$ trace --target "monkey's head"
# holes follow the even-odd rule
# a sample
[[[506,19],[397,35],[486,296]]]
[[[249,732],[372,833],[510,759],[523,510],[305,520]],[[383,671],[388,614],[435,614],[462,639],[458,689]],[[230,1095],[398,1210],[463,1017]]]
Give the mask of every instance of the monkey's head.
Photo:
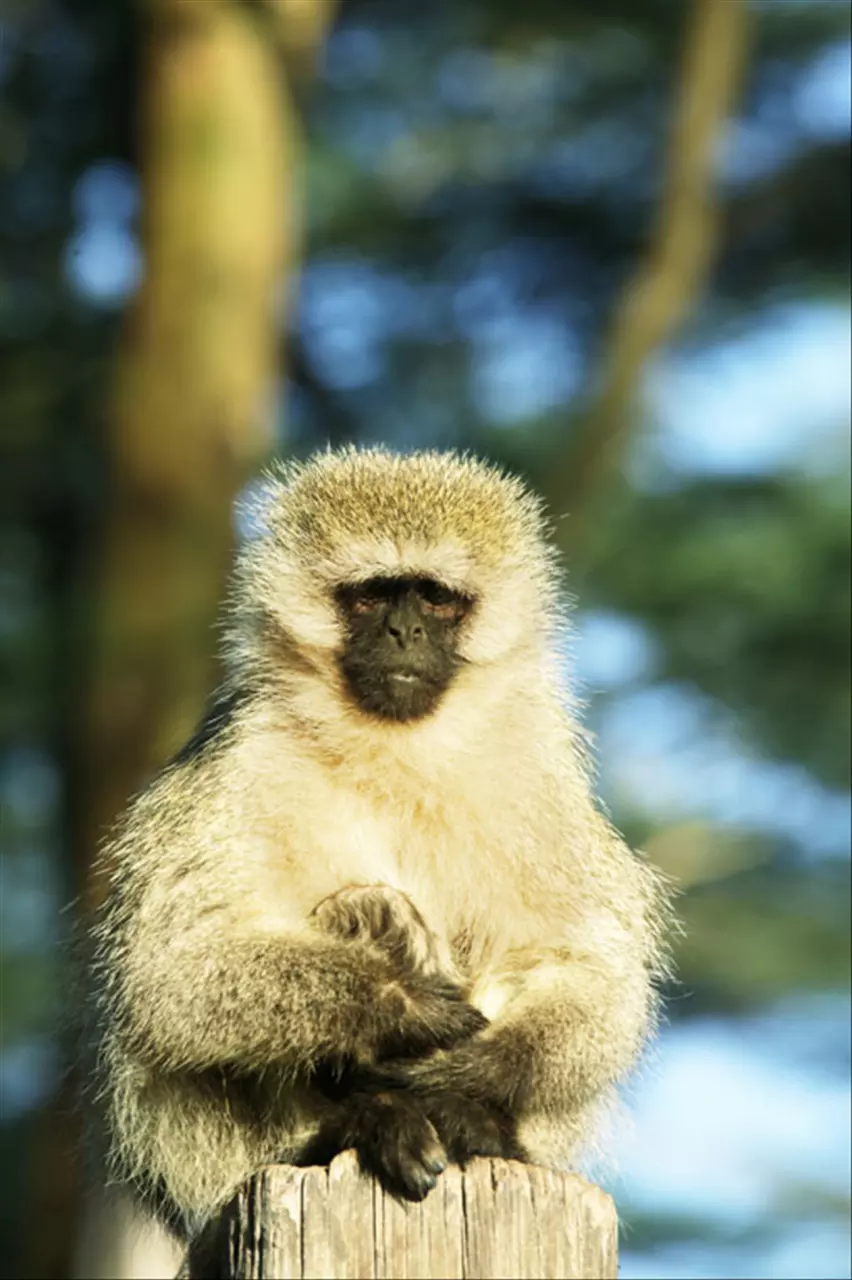
[[[473,670],[495,669],[521,650],[544,650],[551,636],[554,610],[554,558],[545,540],[540,504],[519,481],[469,457],[433,452],[399,455],[384,451],[350,449],[318,455],[305,465],[277,467],[268,477],[262,534],[242,554],[235,595],[239,648],[262,655],[266,672],[277,663],[303,685],[333,687],[358,715],[387,722],[412,723],[430,716],[443,704],[450,689],[470,681]]]

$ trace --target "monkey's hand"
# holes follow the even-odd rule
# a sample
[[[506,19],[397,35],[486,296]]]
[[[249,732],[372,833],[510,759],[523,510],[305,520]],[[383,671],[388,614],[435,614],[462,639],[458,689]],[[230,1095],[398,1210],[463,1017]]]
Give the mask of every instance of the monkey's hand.
[[[313,910],[310,918],[323,931],[343,940],[359,941],[373,945],[383,952],[398,969],[432,975],[440,973],[440,965],[435,936],[410,898],[403,892],[382,884],[346,886],[322,899]]]
[[[442,976],[393,975],[382,988],[377,1003],[379,1015],[375,1044],[375,1059],[420,1057],[437,1049],[445,1049],[469,1039],[488,1026],[488,1021],[482,1013],[468,1002],[466,990]]]
[[[466,990],[441,971],[435,936],[412,901],[405,894],[386,885],[347,886],[321,900],[309,917],[322,931],[338,939],[363,943],[373,948],[390,967],[389,982],[382,989],[379,1003],[381,1030],[376,1054],[378,1058],[416,1056],[466,1040],[488,1025],[485,1017],[468,1002]]]

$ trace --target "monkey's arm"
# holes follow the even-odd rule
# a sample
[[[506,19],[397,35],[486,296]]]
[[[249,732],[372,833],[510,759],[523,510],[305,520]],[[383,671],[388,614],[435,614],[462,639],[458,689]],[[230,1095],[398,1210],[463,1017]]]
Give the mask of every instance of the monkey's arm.
[[[107,854],[111,887],[97,934],[98,967],[107,1022],[135,1057],[167,1071],[200,1070],[219,1065],[254,1071],[271,1065],[311,1069],[319,1060],[369,1062],[380,1056],[424,1052],[478,1031],[484,1021],[453,982],[438,972],[403,970],[378,948],[342,939],[308,916],[312,904],[303,892],[313,861],[335,857],[298,812],[287,809],[289,754],[276,739],[258,737],[260,730],[240,718],[165,771],[133,805]],[[275,752],[280,793],[256,764]],[[281,867],[290,867],[291,885]]]
[[[365,947],[350,945],[309,933],[277,936],[229,936],[228,930],[205,930],[203,937],[157,938],[156,950],[145,948],[144,962],[127,966],[122,1004],[125,1035],[140,1056],[170,1070],[202,1069],[220,1064],[255,1070],[274,1063],[308,1069],[320,1060],[370,1062],[378,1056],[422,1052],[472,1033],[482,1025],[481,1015],[465,1003],[462,991],[438,976],[398,975]]]

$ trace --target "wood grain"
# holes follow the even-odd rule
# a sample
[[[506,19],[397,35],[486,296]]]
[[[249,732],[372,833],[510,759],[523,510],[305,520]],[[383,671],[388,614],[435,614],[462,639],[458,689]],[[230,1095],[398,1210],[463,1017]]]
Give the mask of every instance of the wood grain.
[[[421,1204],[401,1204],[385,1194],[377,1184],[359,1172],[354,1152],[338,1155],[329,1168],[274,1166],[263,1170],[244,1187],[221,1217],[214,1240],[190,1259],[189,1276],[201,1280],[383,1280],[617,1280],[617,1218],[611,1198],[579,1176],[509,1161],[477,1159],[465,1171],[452,1167],[442,1176],[435,1191]]]

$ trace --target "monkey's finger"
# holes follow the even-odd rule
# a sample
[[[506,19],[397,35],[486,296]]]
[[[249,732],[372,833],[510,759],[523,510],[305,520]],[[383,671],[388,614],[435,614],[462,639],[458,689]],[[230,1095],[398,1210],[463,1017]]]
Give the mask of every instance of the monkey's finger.
[[[466,992],[453,984],[439,980],[421,982],[414,990],[415,1009],[420,1015],[426,1036],[435,1048],[448,1048],[479,1033],[489,1025],[488,1020],[478,1009],[467,1001]]]

